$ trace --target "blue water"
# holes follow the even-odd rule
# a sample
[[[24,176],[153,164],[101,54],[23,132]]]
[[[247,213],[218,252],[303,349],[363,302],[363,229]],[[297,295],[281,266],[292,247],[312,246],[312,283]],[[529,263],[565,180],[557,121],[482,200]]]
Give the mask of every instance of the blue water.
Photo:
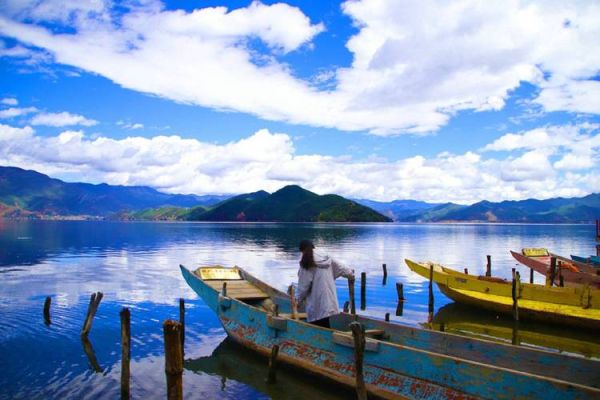
[[[558,254],[595,254],[594,225],[509,225],[445,224],[441,225],[355,224],[285,224],[143,223],[71,221],[0,221],[0,399],[118,398],[120,393],[120,309],[130,307],[132,341],[131,388],[132,398],[164,398],[166,394],[163,349],[162,324],[165,319],[179,319],[178,298],[186,301],[186,322],[184,396],[191,398],[343,398],[348,394],[315,382],[313,378],[294,371],[282,370],[279,385],[266,385],[263,381],[267,371],[266,360],[247,353],[224,340],[226,336],[216,317],[183,281],[178,265],[194,266],[216,264],[241,267],[283,291],[295,280],[298,263],[297,245],[302,238],[312,239],[318,248],[354,268],[358,277],[362,271],[367,272],[367,308],[359,312],[381,318],[390,312],[392,321],[420,327],[427,321],[427,282],[410,271],[403,262],[404,258],[436,261],[461,270],[467,266],[470,273],[484,273],[487,254],[492,255],[493,275],[509,278],[513,267],[517,267],[523,277],[529,277],[529,271],[515,262],[507,251],[524,247],[548,247]],[[101,372],[95,372],[79,338],[91,292],[102,291],[104,296],[89,336]],[[406,300],[401,317],[396,315],[396,282],[403,282]],[[44,325],[42,310],[46,296],[52,296],[51,325]],[[435,310],[448,309],[450,301],[435,288]],[[348,298],[346,280],[337,280],[340,305]],[[387,263],[388,283],[382,286],[382,263]],[[583,334],[578,340],[597,340]],[[543,277],[536,276],[536,282],[543,282]]]

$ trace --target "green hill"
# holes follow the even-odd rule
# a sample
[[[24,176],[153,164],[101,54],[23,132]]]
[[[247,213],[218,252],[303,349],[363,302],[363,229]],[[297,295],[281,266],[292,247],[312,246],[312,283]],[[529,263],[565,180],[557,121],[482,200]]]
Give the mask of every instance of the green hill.
[[[237,196],[223,202],[204,213],[192,216],[184,216],[183,219],[205,221],[294,222],[389,222],[390,219],[369,208],[336,195],[325,195],[321,196],[295,185],[291,185],[283,188],[270,195],[263,191]]]

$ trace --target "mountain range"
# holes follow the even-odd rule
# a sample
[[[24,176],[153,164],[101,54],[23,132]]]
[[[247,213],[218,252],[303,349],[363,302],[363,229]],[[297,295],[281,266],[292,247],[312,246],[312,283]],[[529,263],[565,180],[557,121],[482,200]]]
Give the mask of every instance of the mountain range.
[[[318,195],[295,185],[287,186],[271,194],[263,191],[234,196],[220,195],[201,196],[163,193],[151,188],[142,186],[116,186],[104,184],[69,183],[54,179],[40,173],[13,167],[0,167],[0,218],[103,218],[145,220],[238,221],[325,222],[384,222],[392,220],[398,222],[503,222],[526,223],[589,223],[600,217],[600,194],[592,194],[579,198],[557,198],[542,200],[531,199],[518,201],[489,202],[483,201],[470,205],[462,205],[451,203],[430,203],[412,200],[397,200],[389,202],[381,202],[365,199],[350,200],[334,194]]]

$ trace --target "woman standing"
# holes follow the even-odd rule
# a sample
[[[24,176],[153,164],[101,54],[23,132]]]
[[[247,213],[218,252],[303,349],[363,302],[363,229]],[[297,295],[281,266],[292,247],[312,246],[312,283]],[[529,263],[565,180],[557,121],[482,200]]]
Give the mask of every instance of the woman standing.
[[[324,327],[330,328],[329,317],[339,313],[339,308],[335,284],[334,280],[340,276],[348,278],[354,278],[354,271],[337,262],[327,255],[322,255],[314,252],[314,246],[312,242],[308,240],[303,240],[300,244],[299,249],[302,255],[298,274],[299,278],[297,296],[297,300],[299,305],[302,301],[306,301],[307,322]]]

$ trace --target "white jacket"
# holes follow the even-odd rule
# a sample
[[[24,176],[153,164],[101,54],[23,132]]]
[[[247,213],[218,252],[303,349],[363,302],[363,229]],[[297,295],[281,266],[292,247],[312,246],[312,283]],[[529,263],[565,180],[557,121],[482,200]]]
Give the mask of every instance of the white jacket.
[[[348,278],[353,275],[352,270],[337,262],[328,256],[319,254],[315,252],[314,255],[316,266],[308,269],[300,267],[298,274],[299,278],[298,284],[297,297],[298,303],[306,300],[307,321],[310,322],[334,315],[339,313],[339,308],[335,284],[334,280],[341,276]]]

